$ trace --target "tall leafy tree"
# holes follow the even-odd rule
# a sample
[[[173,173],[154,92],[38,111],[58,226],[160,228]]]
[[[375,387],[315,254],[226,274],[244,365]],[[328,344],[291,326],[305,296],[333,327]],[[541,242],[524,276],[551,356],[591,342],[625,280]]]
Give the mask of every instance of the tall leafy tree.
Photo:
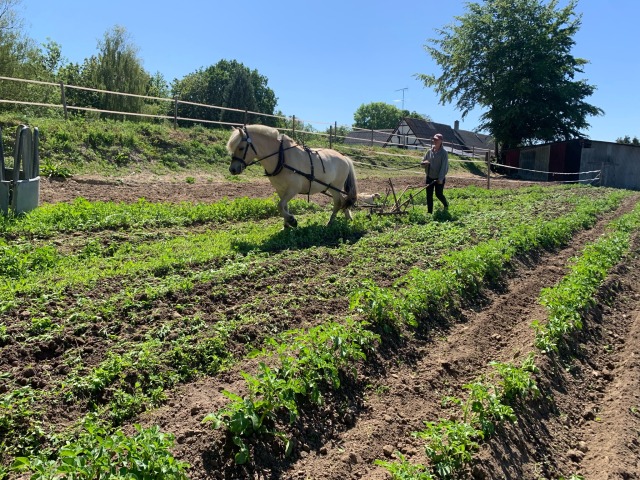
[[[464,117],[477,106],[487,110],[482,114],[480,129],[489,130],[504,149],[544,141],[564,140],[583,135],[582,131],[588,126],[587,117],[602,114],[602,110],[584,101],[596,90],[584,80],[576,80],[576,75],[582,73],[586,60],[571,56],[571,49],[575,43],[573,39],[581,24],[581,16],[575,14],[576,0],[570,0],[564,8],[558,8],[558,0],[551,0],[547,3],[540,0],[486,0],[481,3],[467,3],[467,13],[456,18],[457,22],[438,30],[439,38],[430,40],[425,48],[442,70],[441,75],[419,74],[426,86],[434,87],[442,104],[454,102]]]
[[[363,104],[358,108],[354,114],[354,127],[369,129],[392,129],[396,127],[400,121],[405,116],[405,112],[393,105],[382,102],[373,102],[368,104]]]
[[[0,0],[0,75],[10,77],[46,81],[55,81],[57,72],[64,62],[60,46],[51,40],[39,47],[34,41],[23,34],[23,22],[18,10],[21,0]],[[42,103],[54,103],[59,101],[59,90],[47,86],[18,82],[5,81],[0,83],[0,97],[9,100],[27,101]],[[7,104],[1,104],[0,108],[4,110],[17,110],[30,113],[35,107]]]
[[[255,111],[266,114],[273,115],[277,100],[274,91],[268,87],[268,79],[256,70],[252,70],[237,61],[220,60],[217,64],[196,71],[187,75],[181,80],[174,80],[171,87],[173,95],[184,101],[206,105],[225,106],[225,95],[228,100],[245,94],[239,92],[232,95],[229,91],[229,85],[239,81],[239,72],[243,72],[242,76],[247,78],[253,91],[249,93],[254,99],[248,103],[255,105]],[[220,110],[181,103],[178,112],[179,116],[189,118],[196,118],[215,121],[220,119]],[[259,117],[255,120],[268,125],[273,124],[273,119],[269,117]],[[237,108],[245,108],[243,105]]]
[[[116,26],[111,30],[106,32],[103,39],[98,45],[99,52],[94,62],[89,62],[85,64],[92,69],[90,73],[93,85],[100,89],[111,91],[141,95],[146,95],[150,80],[150,75],[144,70],[141,60],[138,56],[138,48],[132,44],[124,27]],[[145,100],[136,97],[108,94],[102,94],[101,109],[128,112],[141,112]]]
[[[401,120],[406,117],[414,118],[418,118],[430,121],[429,117],[418,113],[414,111],[399,109],[395,106],[382,102],[373,102],[368,104],[363,104],[358,108],[354,114],[354,127],[370,129],[392,129],[398,126]]]
[[[15,78],[28,78],[27,72],[30,60],[33,54],[33,44],[21,34],[22,20],[16,11],[21,0],[0,0],[0,75]],[[28,91],[27,84],[7,81],[0,83],[0,96],[4,99],[24,100]],[[0,104],[0,108],[4,110],[16,108],[10,104]]]
[[[256,111],[257,107],[257,103],[253,87],[250,80],[249,75],[245,70],[239,69],[234,74],[232,79],[228,84],[224,91],[222,106],[228,108],[252,111]],[[232,110],[221,110],[220,120],[224,122],[235,123],[255,123],[257,120],[253,114],[248,114],[246,119],[244,112],[240,112]]]

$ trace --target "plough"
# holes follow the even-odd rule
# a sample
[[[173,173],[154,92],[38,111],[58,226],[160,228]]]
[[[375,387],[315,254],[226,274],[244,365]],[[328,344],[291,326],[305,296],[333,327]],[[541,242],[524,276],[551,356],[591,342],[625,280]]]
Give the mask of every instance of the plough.
[[[415,197],[420,193],[427,188],[427,185],[422,185],[420,189],[407,194],[407,190],[412,186],[406,186],[398,196],[391,179],[388,179],[388,186],[385,194],[381,199],[381,203],[369,202],[357,202],[356,207],[369,210],[369,214],[375,213],[379,215],[400,215],[408,213],[407,209],[409,205],[415,205]]]

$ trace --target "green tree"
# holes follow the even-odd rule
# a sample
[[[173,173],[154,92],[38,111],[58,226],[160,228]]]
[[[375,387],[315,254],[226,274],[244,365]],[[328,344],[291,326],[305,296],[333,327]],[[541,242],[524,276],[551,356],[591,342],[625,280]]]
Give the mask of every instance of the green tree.
[[[89,69],[92,83],[95,88],[111,91],[140,95],[145,95],[150,81],[150,76],[144,69],[138,55],[138,49],[132,44],[124,27],[116,26],[111,30],[106,32],[103,40],[98,43],[98,54],[94,62],[85,62],[85,68]],[[144,102],[143,98],[110,94],[102,94],[100,108],[113,111],[132,112],[142,112]]]
[[[616,143],[633,145],[637,146],[640,145],[640,140],[635,135],[632,140],[629,135],[624,135],[626,136],[622,137],[616,139]]]
[[[233,77],[226,87],[223,97],[222,107],[241,110],[256,111],[257,107],[257,102],[255,96],[254,89],[247,70],[239,69],[234,72]],[[251,124],[257,122],[256,116],[248,113],[245,119],[245,113],[231,110],[220,110],[220,119],[222,122],[242,124],[243,123]]]
[[[227,101],[234,96],[229,93],[229,85],[238,80],[238,72],[243,71],[253,90],[252,95],[255,100],[248,103],[255,105],[255,111],[266,114],[273,115],[277,100],[274,92],[268,86],[268,79],[256,70],[252,70],[237,61],[220,60],[217,64],[196,71],[187,75],[180,80],[176,79],[171,84],[172,95],[183,101],[216,106],[224,106],[225,96],[227,94]],[[221,111],[217,109],[180,103],[178,109],[178,115],[182,117],[215,121],[220,119]],[[271,117],[259,117],[255,120],[268,125],[274,125],[276,120]]]
[[[395,128],[408,112],[397,108],[396,106],[381,102],[373,102],[368,104],[363,104],[358,108],[354,114],[354,127],[379,130],[380,129],[391,129]]]
[[[94,72],[97,68],[97,58],[94,56],[84,60],[83,64],[71,63],[67,64],[60,68],[58,74],[58,78],[63,84],[83,87],[98,88],[94,83]],[[72,88],[66,88],[65,93],[67,104],[71,106],[100,109],[102,106],[102,95],[96,92]],[[78,114],[83,116],[83,113]]]
[[[54,42],[49,41],[40,48],[29,38],[23,34],[23,22],[18,13],[19,0],[0,0],[0,75],[15,78],[22,78],[32,80],[55,81],[56,74],[63,61],[60,46]],[[43,103],[59,102],[59,91],[49,86],[20,82],[4,81],[0,83],[0,97],[7,100],[25,101]],[[28,113],[41,107],[23,106],[8,103],[0,105],[1,110],[15,110]]]
[[[487,110],[482,114],[479,129],[488,130],[504,148],[545,141],[565,139],[583,135],[582,130],[588,127],[587,116],[603,114],[602,110],[584,102],[596,89],[583,80],[574,80],[576,74],[582,73],[587,60],[572,57],[573,37],[581,25],[581,16],[575,14],[576,0],[572,0],[563,8],[558,8],[558,0],[551,0],[546,4],[539,0],[486,0],[482,3],[467,3],[467,13],[456,18],[457,22],[437,31],[441,38],[431,39],[425,48],[442,70],[442,75],[421,74],[417,75],[427,86],[435,88],[442,104],[454,101],[464,117],[477,106]]]

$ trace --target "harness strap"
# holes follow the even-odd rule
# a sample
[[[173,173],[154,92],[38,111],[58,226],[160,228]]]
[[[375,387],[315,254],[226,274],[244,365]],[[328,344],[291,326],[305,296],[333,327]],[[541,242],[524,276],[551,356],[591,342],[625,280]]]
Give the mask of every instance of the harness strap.
[[[312,185],[312,183],[315,179],[314,173],[314,169],[313,160],[311,155],[311,151],[308,147],[304,146],[303,148],[307,153],[309,158],[310,166],[309,187],[308,194],[307,192],[308,202],[310,201],[310,193]]]
[[[284,163],[283,167],[289,169],[289,170],[306,178],[310,181],[313,181],[338,192],[345,195],[348,195],[348,193],[332,185],[312,177],[310,174],[303,172],[291,166]]]
[[[265,176],[270,177],[278,175],[282,170],[285,164],[284,157],[284,151],[293,148],[293,146],[289,147],[285,150],[283,143],[283,139],[281,139],[279,148],[278,153],[278,161],[276,166],[272,172],[270,173],[265,170]],[[257,161],[259,161],[269,157],[264,157]],[[269,155],[271,156],[275,154]]]

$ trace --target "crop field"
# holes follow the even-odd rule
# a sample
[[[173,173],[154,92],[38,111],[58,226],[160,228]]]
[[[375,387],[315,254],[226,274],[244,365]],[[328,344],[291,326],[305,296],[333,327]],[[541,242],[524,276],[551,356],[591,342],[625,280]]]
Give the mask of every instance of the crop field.
[[[273,198],[238,197],[207,202],[164,203],[144,200],[123,203],[81,199],[45,205],[25,216],[0,220],[0,478],[281,479],[440,479],[473,478],[567,479],[640,478],[640,231],[640,195],[634,192],[572,185],[485,189],[473,186],[446,189],[452,208],[427,216],[423,192],[405,215],[379,216],[360,209],[351,223],[341,219],[327,228],[328,208],[299,198],[291,203],[300,228],[284,230]]]

